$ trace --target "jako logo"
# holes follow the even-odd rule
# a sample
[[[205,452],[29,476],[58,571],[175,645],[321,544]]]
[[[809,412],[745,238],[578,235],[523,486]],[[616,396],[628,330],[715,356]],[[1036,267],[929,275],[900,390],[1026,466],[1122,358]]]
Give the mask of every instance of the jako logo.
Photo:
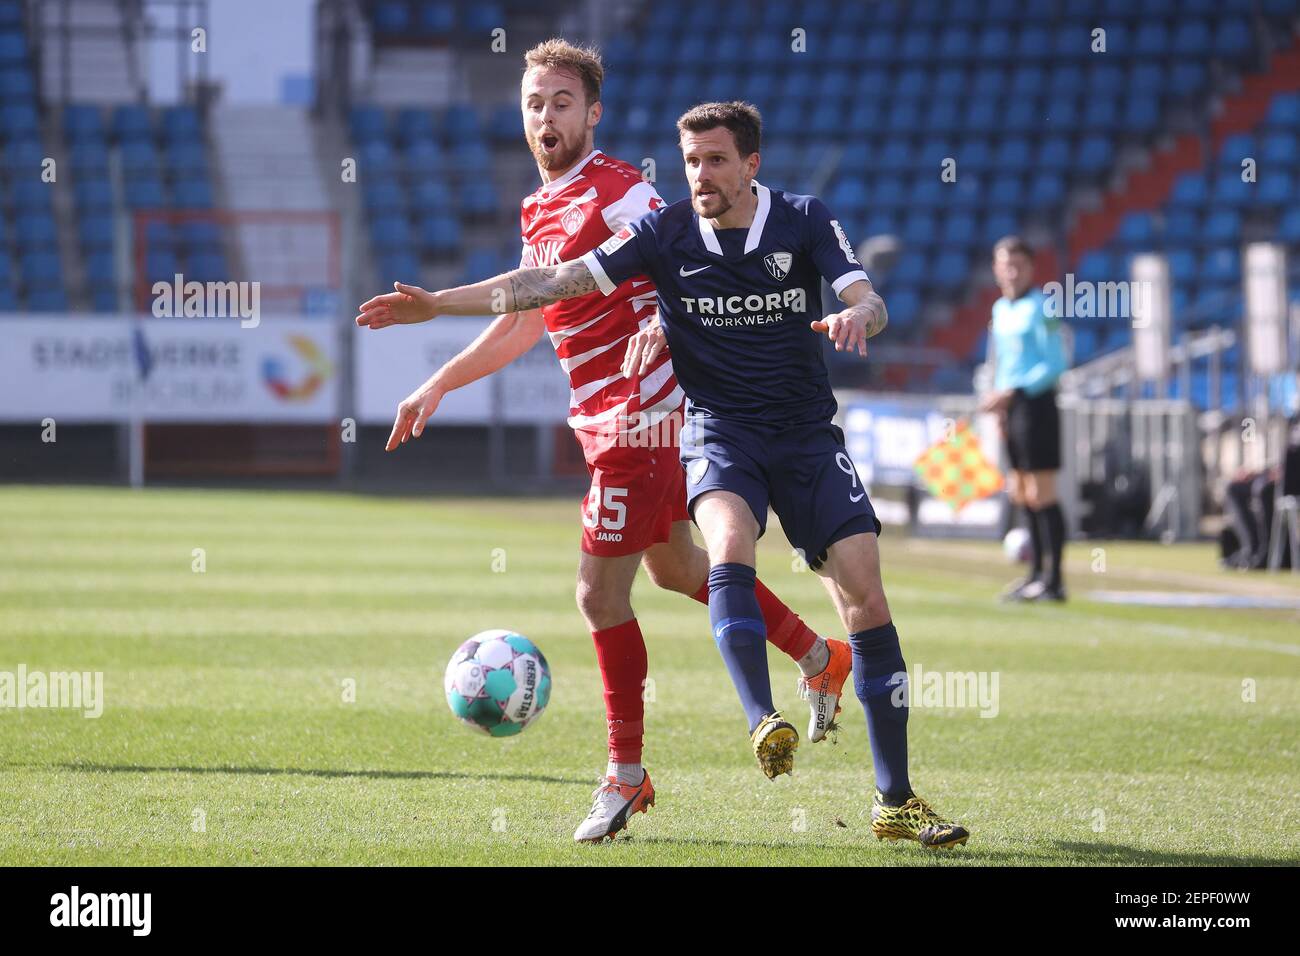
[[[91,893],[82,895],[78,886],[72,885],[70,893],[58,893],[51,897],[50,925],[56,927],[131,927],[135,936],[149,936],[151,929],[151,893]]]

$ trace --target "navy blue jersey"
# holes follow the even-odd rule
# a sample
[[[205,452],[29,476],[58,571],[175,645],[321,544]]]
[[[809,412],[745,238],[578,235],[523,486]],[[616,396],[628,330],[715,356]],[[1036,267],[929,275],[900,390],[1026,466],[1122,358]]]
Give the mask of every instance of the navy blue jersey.
[[[828,280],[837,294],[854,281],[867,278],[840,224],[818,198],[771,190],[755,181],[752,185],[759,203],[749,228],[716,230],[684,200],[654,211],[628,225],[583,259],[607,296],[632,275],[649,275],[657,288],[658,308],[677,377],[689,400],[689,414],[778,426],[831,421],[836,407],[822,355],[822,335],[811,330],[810,322],[821,317],[821,278]]]

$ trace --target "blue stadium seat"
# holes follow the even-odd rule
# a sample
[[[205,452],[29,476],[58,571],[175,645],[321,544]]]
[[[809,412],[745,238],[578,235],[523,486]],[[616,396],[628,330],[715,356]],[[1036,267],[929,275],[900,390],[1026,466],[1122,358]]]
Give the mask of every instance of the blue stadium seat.
[[[176,207],[183,209],[204,209],[211,208],[214,204],[211,186],[206,180],[177,181],[174,188],[174,203]]]
[[[113,205],[112,189],[110,183],[106,180],[91,180],[75,182],[73,188],[77,206],[83,212],[104,211],[111,210]]]
[[[1042,172],[1034,175],[1029,188],[1028,205],[1045,209],[1055,208],[1064,202],[1066,191],[1064,181],[1060,176],[1049,172]]]
[[[901,231],[901,236],[908,246],[926,246],[934,244],[937,240],[939,233],[934,215],[928,212],[918,211],[907,216]]]
[[[124,104],[117,107],[113,112],[112,121],[113,132],[121,139],[135,139],[152,137],[153,132],[151,115],[147,107],[129,104]]]
[[[1266,121],[1269,126],[1274,127],[1295,130],[1300,129],[1300,93],[1276,94],[1271,102],[1266,115]]]
[[[1300,206],[1295,206],[1285,211],[1279,223],[1277,235],[1280,240],[1292,244],[1300,244]]]
[[[84,214],[77,217],[79,238],[82,246],[87,250],[102,249],[111,249],[114,239],[114,221],[111,215],[104,215]]]
[[[1130,133],[1136,132],[1146,134],[1152,132],[1160,125],[1160,112],[1159,101],[1156,96],[1148,94],[1137,94],[1126,100],[1123,113],[1123,124]]]
[[[30,290],[27,297],[27,308],[35,312],[63,312],[68,311],[68,304],[65,292],[62,287],[42,287]]]
[[[51,186],[36,179],[32,178],[13,182],[10,191],[10,200],[16,212],[50,211],[52,207],[51,198]]]
[[[1218,209],[1211,212],[1204,221],[1198,239],[1203,243],[1218,244],[1236,243],[1239,239],[1241,232],[1241,216],[1235,209]]]
[[[111,284],[115,279],[114,257],[111,252],[96,252],[87,256],[85,260],[85,269],[86,277],[89,282],[104,285]]]
[[[27,46],[25,36],[20,30],[6,29],[0,33],[0,64],[23,64],[27,58]]]
[[[1220,23],[1214,34],[1214,51],[1216,55],[1231,59],[1243,59],[1253,52],[1254,44],[1250,26],[1244,19],[1233,18]]]
[[[1201,277],[1213,282],[1232,283],[1240,282],[1240,268],[1237,251],[1234,247],[1223,247],[1206,252],[1203,259],[1201,269]]]
[[[408,147],[403,156],[403,164],[408,174],[422,177],[439,174],[448,166],[448,159],[440,146],[432,140],[420,140]]]
[[[185,247],[191,252],[200,251],[215,251],[220,249],[222,243],[220,226],[216,223],[208,220],[198,219],[182,220],[177,226],[176,235],[177,242]]]
[[[457,104],[448,108],[443,118],[442,127],[443,134],[447,141],[454,143],[472,138],[477,140],[481,135],[477,113],[473,106],[466,104]]]
[[[1205,88],[1208,78],[1207,70],[1203,62],[1174,62],[1170,71],[1168,87],[1170,91],[1175,97],[1186,99],[1198,94]]]
[[[396,215],[373,217],[370,226],[371,242],[375,249],[381,253],[410,247],[412,243],[412,236],[409,222],[405,217]]]
[[[142,180],[134,182],[127,182],[125,188],[125,196],[126,204],[133,208],[142,208],[165,207],[167,203],[161,182],[157,180]]]
[[[112,286],[98,286],[91,289],[92,303],[92,310],[96,313],[113,313],[117,311],[117,289]]]
[[[488,127],[488,134],[497,143],[513,143],[522,136],[522,130],[520,108],[516,105],[504,105],[494,109]],[[601,125],[602,132],[609,133],[609,121],[614,114],[607,113],[602,120]]]
[[[456,27],[456,10],[454,4],[445,0],[426,0],[416,6],[417,13],[416,28],[423,35],[444,37],[452,33]]]
[[[1266,206],[1286,206],[1297,202],[1296,185],[1291,173],[1283,169],[1269,171],[1259,176],[1256,190],[1252,198],[1255,205]]]
[[[461,231],[459,221],[451,215],[434,215],[420,222],[420,246],[423,251],[430,254],[443,254],[457,251],[461,243]]]
[[[384,215],[398,213],[405,214],[405,192],[392,180],[381,179],[377,180],[364,180],[363,195],[366,206],[372,215]]]
[[[1147,249],[1153,247],[1156,241],[1156,232],[1153,214],[1148,212],[1130,212],[1125,215],[1121,221],[1116,233],[1116,239],[1123,246],[1130,249]]]
[[[4,139],[33,138],[38,134],[39,125],[36,110],[30,102],[9,102],[0,108],[0,129],[4,129]]]
[[[1113,156],[1113,146],[1108,138],[1101,136],[1088,136],[1081,143],[1077,152],[1075,166],[1081,171],[1087,174],[1097,174],[1110,167]]]
[[[1133,53],[1140,58],[1161,58],[1165,56],[1170,46],[1170,41],[1168,28],[1162,20],[1154,18],[1144,20],[1138,28],[1131,45]]]
[[[1214,178],[1212,190],[1212,202],[1216,205],[1230,205],[1243,206],[1253,202],[1256,185],[1247,183],[1242,180],[1240,171],[1229,171],[1221,173]]]
[[[57,230],[54,218],[49,212],[27,212],[17,216],[14,227],[17,235],[22,237],[22,249],[52,249],[57,247]]]
[[[460,192],[460,208],[466,215],[483,217],[495,215],[501,207],[495,187],[491,181],[485,180],[472,180],[464,185]]]
[[[230,277],[230,272],[223,254],[219,251],[209,251],[192,254],[187,264],[187,275],[197,281],[204,282],[215,282],[228,281]]]
[[[20,271],[24,284],[30,286],[44,283],[61,282],[62,276],[62,268],[61,259],[57,252],[41,251],[23,252],[19,259]]]
[[[981,246],[989,247],[1002,237],[1016,233],[1019,229],[1019,222],[1017,217],[1013,212],[1006,210],[996,210],[987,214],[981,223],[979,241]]]
[[[1204,59],[1209,56],[1212,45],[1212,37],[1207,21],[1190,18],[1182,20],[1176,27],[1170,45],[1172,52],[1177,56],[1196,59]]]
[[[399,36],[407,33],[411,28],[411,8],[400,0],[380,0],[374,7],[372,16],[376,33],[383,35],[394,35]]]
[[[164,139],[170,142],[175,142],[185,140],[199,140],[202,135],[202,127],[200,118],[196,108],[189,106],[174,106],[162,110],[162,130]]]
[[[350,126],[353,139],[358,143],[386,137],[388,120],[385,112],[377,107],[369,106],[357,106],[352,108],[350,115]]]

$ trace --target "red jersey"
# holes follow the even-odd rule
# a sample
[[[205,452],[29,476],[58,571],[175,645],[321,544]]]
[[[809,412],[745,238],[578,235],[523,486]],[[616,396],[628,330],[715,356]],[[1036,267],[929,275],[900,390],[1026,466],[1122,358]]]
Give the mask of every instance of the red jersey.
[[[597,291],[546,306],[542,310],[548,334],[571,384],[569,425],[578,431],[614,434],[622,427],[648,427],[681,407],[684,396],[676,380],[666,348],[641,378],[624,379],[621,370],[627,339],[648,322],[655,312],[656,291],[648,276],[634,276],[623,283],[608,297]],[[597,148],[558,180],[544,184],[521,203],[522,267],[550,266],[575,259],[601,245],[624,225],[665,204],[651,184],[643,180],[637,167],[604,155]]]

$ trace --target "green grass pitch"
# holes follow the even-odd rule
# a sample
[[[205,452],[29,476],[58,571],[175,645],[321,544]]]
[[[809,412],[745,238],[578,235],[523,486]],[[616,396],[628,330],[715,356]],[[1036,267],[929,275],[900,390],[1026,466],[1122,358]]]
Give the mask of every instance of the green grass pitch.
[[[911,771],[916,790],[973,831],[970,845],[940,854],[878,841],[868,832],[871,773],[863,712],[850,695],[838,745],[802,743],[794,776],[767,782],[750,756],[742,713],[710,637],[705,608],[639,580],[634,597],[649,648],[653,698],[647,705],[647,764],[658,788],[658,805],[615,844],[575,846],[571,838],[604,763],[604,715],[591,643],[573,603],[579,503],[553,500],[421,500],[301,493],[10,487],[0,489],[0,671],[103,671],[105,708],[98,720],[67,709],[0,709],[0,864],[861,864],[865,865],[1294,864],[1300,861],[1296,792],[1300,792],[1300,611],[1182,610],[1105,605],[1085,599],[1089,589],[1209,589],[1300,596],[1300,578],[1219,573],[1210,546],[1073,543],[1067,555],[1074,600],[1065,607],[1001,607],[993,597],[1012,572],[995,544],[923,541],[888,532],[882,540],[886,586],[910,670],[997,672],[997,716],[971,708],[913,707],[910,720]],[[490,627],[511,627],[535,639],[549,659],[555,686],[548,712],[522,735],[501,741],[474,734],[454,721],[442,697],[442,666],[465,637]],[[824,634],[839,631],[827,597],[813,574],[796,570],[775,520],[761,547],[760,576]],[[774,650],[769,656],[778,706],[806,727],[793,664]]]

